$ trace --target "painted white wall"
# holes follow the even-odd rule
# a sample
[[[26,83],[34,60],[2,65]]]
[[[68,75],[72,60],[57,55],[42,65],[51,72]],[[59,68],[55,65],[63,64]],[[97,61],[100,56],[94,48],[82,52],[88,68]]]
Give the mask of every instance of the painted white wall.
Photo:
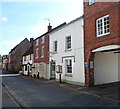
[[[110,52],[97,52],[96,54],[95,52],[94,67],[94,75],[95,85],[107,83],[114,82],[118,81],[118,55],[119,55],[118,53]]]
[[[84,66],[84,45],[83,38],[84,40],[83,35],[83,19],[79,19],[79,20],[72,23],[50,34],[50,52],[53,52],[53,42],[57,40],[58,44],[58,52],[55,54],[50,54],[51,58],[50,56],[50,62],[52,58],[54,60],[56,61],[56,65],[62,65],[63,72],[62,75],[62,79],[65,80],[71,81],[74,82],[78,82],[85,83]],[[73,66],[73,70],[72,77],[69,77],[65,76],[66,72],[65,71],[65,59],[69,59],[67,58],[63,58],[63,63],[62,61],[62,57],[67,57],[65,56],[70,56],[72,57],[69,57],[74,63]],[[71,35],[72,45],[72,50],[70,51],[65,51],[65,37]],[[56,75],[57,79],[59,78],[57,73]],[[72,56],[76,56],[75,57],[75,63],[74,60],[74,58]]]
[[[27,65],[27,69],[29,65],[29,72],[30,70],[30,65],[27,63],[33,64],[33,54],[31,54],[31,61],[30,59],[30,55],[27,55],[26,58],[26,62],[25,60],[25,56],[23,56],[23,65],[26,65]],[[25,66],[23,67],[23,71],[24,75],[28,75],[28,68],[26,72],[25,67]]]

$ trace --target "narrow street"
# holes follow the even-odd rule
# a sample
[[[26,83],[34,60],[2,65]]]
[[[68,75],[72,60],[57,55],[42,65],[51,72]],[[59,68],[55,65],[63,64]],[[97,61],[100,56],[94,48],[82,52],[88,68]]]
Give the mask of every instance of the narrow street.
[[[74,90],[56,85],[52,84],[46,80],[37,79],[23,76],[15,75],[13,74],[11,75],[5,72],[3,72],[4,76],[2,76],[2,107],[16,107],[21,108],[26,107],[30,109],[34,107],[118,107],[118,103],[110,100],[108,100],[90,95],[83,93],[82,93],[78,90]]]

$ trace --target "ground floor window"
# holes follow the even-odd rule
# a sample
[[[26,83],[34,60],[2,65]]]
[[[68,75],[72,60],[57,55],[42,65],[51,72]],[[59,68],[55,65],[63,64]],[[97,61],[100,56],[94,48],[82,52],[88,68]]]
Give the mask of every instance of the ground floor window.
[[[40,63],[40,72],[44,72],[44,63]]]
[[[72,73],[72,60],[71,59],[67,59],[66,61],[65,59],[65,63],[66,73]]]
[[[30,65],[30,71],[32,71],[32,65]]]

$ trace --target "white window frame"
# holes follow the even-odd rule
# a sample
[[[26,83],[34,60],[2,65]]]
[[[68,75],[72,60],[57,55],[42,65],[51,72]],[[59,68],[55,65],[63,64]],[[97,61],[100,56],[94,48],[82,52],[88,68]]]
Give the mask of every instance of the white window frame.
[[[65,36],[65,41],[66,45],[65,43],[65,49],[67,50],[71,50],[72,47],[72,38],[70,34],[69,36],[67,36],[66,38]],[[71,41],[68,43],[67,39],[69,38],[67,37],[70,37],[71,39]],[[71,48],[70,46],[70,48],[68,48],[68,44],[70,43]]]
[[[57,40],[53,42],[53,51],[55,54],[58,50],[58,41]]]
[[[40,72],[44,73],[45,71],[45,64],[44,63],[40,63],[39,68],[40,68]],[[41,69],[41,67],[42,67],[42,68]]]
[[[66,74],[72,74],[73,72],[73,61],[72,59],[65,59],[65,70]],[[69,65],[71,60],[71,66],[69,67],[72,67],[71,70],[71,72],[68,72],[68,65],[67,67],[69,61]]]
[[[41,39],[41,43],[44,43],[45,41],[45,36],[42,36]]]
[[[40,45],[39,44],[39,39],[36,39],[36,46]]]
[[[41,48],[41,58],[44,58],[44,54],[45,48],[43,45]]]
[[[104,16],[96,20],[96,29],[97,37],[99,37],[104,36],[110,34],[110,16],[109,15],[105,15],[107,16]],[[104,26],[105,28],[104,22],[104,18],[107,18],[105,17],[109,17],[109,29],[108,27],[109,31],[109,32],[105,33],[105,30]],[[102,31],[103,33],[99,35],[98,32],[98,21],[99,21],[102,20]]]
[[[90,5],[94,4],[97,0],[89,0],[89,5]]]
[[[36,60],[38,57],[38,48],[36,48]]]

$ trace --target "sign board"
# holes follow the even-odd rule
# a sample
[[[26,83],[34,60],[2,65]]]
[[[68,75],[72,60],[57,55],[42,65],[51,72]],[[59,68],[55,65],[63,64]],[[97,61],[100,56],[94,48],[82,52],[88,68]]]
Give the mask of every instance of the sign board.
[[[62,65],[57,65],[56,68],[56,72],[58,73],[62,73]]]

